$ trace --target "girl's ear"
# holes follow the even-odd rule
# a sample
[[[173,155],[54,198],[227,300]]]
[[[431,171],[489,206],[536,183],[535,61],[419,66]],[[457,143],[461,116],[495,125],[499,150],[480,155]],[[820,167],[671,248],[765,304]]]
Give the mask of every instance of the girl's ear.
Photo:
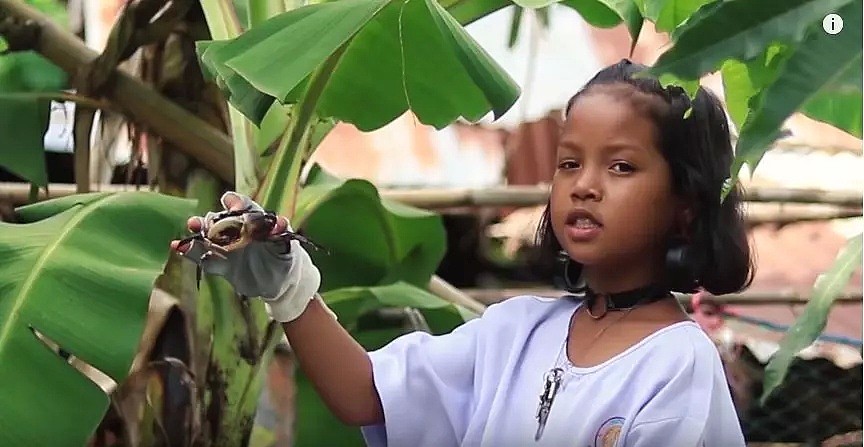
[[[690,230],[695,217],[694,207],[690,204],[682,205],[682,207],[679,211],[676,222],[679,233],[684,239],[689,241],[691,237]]]

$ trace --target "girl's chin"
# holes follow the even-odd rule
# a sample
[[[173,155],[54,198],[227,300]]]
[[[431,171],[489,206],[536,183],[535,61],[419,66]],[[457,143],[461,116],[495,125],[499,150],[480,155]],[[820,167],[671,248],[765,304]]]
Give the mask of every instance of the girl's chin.
[[[602,261],[601,257],[596,254],[598,253],[590,253],[586,250],[575,250],[571,248],[566,250],[571,260],[578,263],[584,267],[590,267],[596,265],[601,261]]]

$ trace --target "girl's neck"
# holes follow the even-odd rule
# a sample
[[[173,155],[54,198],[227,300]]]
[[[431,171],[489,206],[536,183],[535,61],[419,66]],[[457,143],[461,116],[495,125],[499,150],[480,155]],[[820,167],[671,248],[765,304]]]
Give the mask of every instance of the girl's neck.
[[[657,264],[639,266],[643,268],[636,268],[632,267],[628,268],[621,266],[610,268],[603,268],[584,266],[582,274],[588,286],[596,293],[607,294],[623,292],[632,290],[643,287],[656,282],[660,277],[661,272],[652,267]]]

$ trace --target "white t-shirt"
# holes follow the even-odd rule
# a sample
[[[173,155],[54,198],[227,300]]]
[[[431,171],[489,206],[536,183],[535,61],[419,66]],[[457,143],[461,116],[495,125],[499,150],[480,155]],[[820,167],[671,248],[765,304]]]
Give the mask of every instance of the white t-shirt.
[[[490,306],[480,318],[470,320],[446,335],[434,336],[421,332],[404,335],[371,354],[375,385],[382,401],[385,423],[361,428],[367,445],[375,447],[534,447],[610,447],[737,447],[745,444],[716,346],[694,321],[679,322],[657,331],[624,352],[599,365],[588,368],[574,367],[560,348],[567,335],[570,317],[582,302],[571,298],[551,299],[521,295]],[[557,392],[541,439],[535,443],[534,436],[538,426],[536,415],[545,374],[557,364],[565,369],[562,388]]]

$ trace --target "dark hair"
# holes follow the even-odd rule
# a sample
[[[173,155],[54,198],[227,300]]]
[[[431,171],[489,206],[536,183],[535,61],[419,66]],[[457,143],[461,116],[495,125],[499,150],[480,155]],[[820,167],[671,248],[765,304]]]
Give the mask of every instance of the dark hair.
[[[721,194],[730,172],[733,154],[726,115],[720,102],[712,93],[700,87],[692,102],[686,92],[679,86],[663,87],[656,78],[632,75],[648,68],[625,59],[602,70],[568,101],[565,118],[578,97],[586,92],[599,86],[609,86],[613,94],[626,93],[636,104],[641,105],[646,101],[638,101],[638,91],[649,96],[649,103],[645,110],[656,125],[658,139],[657,143],[670,167],[673,191],[690,202],[693,210],[693,219],[687,231],[689,237],[682,262],[687,264],[685,270],[667,261],[666,283],[673,291],[689,293],[701,288],[715,295],[737,292],[749,286],[752,281],[755,268],[752,261],[741,204],[742,192],[739,184],[731,188],[725,200],[721,200]],[[535,240],[541,258],[546,262],[555,262],[562,248],[552,229],[548,202],[537,228]],[[574,282],[581,272],[581,265],[569,259],[568,275]],[[681,249],[682,241],[670,242],[670,250]],[[626,86],[626,91],[613,87]],[[559,264],[559,274],[564,272]]]

